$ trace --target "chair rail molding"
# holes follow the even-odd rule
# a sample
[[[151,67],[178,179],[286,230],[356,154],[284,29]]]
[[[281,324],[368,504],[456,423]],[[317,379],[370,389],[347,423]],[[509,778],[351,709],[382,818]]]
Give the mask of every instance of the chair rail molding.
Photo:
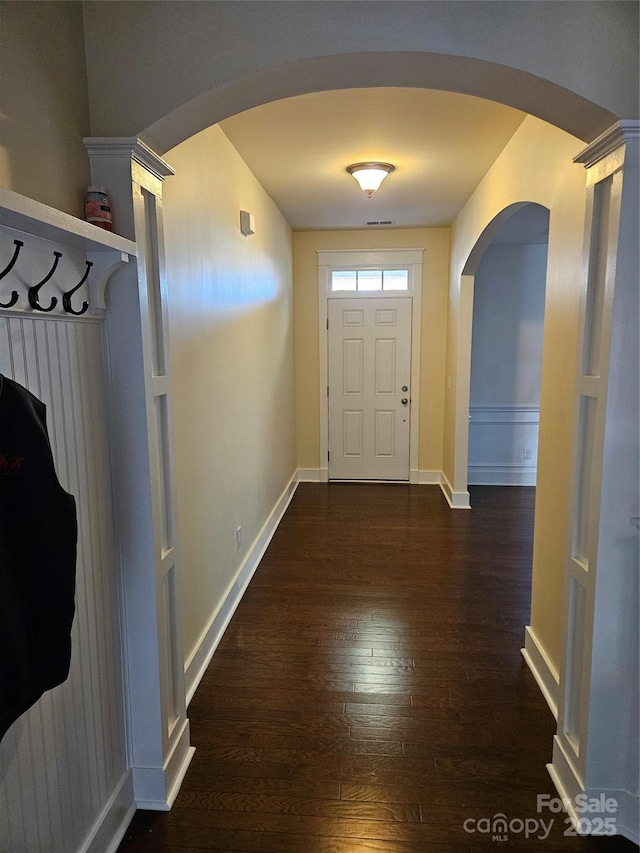
[[[536,486],[539,419],[539,406],[522,404],[478,404],[469,406],[469,417],[468,484],[473,485],[497,485]]]

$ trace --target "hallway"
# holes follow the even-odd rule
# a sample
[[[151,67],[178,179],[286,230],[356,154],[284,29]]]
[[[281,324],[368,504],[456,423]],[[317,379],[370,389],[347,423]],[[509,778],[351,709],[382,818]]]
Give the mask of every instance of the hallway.
[[[137,812],[118,853],[194,853],[198,851],[270,851],[276,853],[473,853],[478,850],[631,851],[638,847],[621,839],[565,837],[565,814],[536,813],[536,795],[557,796],[544,765],[550,760],[555,722],[520,653],[529,613],[534,489],[526,488],[472,487],[472,512],[451,512],[438,487],[301,484],[189,707],[195,755],[172,812]],[[497,844],[482,824],[501,812],[513,824],[508,840]],[[527,841],[521,821],[555,820],[549,836],[536,822]]]

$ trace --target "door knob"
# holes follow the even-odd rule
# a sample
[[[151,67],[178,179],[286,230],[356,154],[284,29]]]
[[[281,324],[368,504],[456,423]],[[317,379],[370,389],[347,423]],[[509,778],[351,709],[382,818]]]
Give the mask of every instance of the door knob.
[[[408,398],[405,397],[401,399],[401,402],[403,406],[409,405],[408,404]]]

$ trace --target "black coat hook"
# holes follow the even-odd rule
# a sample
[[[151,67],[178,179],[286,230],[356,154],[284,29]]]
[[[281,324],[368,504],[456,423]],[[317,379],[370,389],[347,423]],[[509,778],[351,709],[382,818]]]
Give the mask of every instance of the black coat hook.
[[[39,291],[50,279],[53,275],[56,269],[62,253],[55,251],[54,253],[54,262],[50,271],[40,283],[29,288],[28,293],[28,297],[29,303],[33,309],[45,312],[49,312],[53,310],[57,304],[57,299],[54,295],[51,300],[49,307],[44,307],[39,303],[38,296]]]
[[[71,297],[85,282],[89,274],[90,269],[93,265],[93,261],[86,261],[86,270],[80,282],[73,288],[63,294],[62,299],[65,312],[74,315],[83,315],[88,309],[89,305],[88,301],[84,301],[81,310],[73,310],[71,303]]]
[[[15,248],[13,256],[5,268],[0,274],[0,280],[2,280],[12,269],[16,262],[22,246],[24,245],[22,241],[16,239],[14,242]],[[14,290],[9,301],[6,303],[0,303],[0,308],[11,308],[18,300],[19,296],[18,292]]]

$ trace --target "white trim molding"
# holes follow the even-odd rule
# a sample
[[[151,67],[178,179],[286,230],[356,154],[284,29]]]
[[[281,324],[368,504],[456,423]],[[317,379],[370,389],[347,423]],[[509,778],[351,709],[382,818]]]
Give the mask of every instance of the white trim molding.
[[[640,136],[640,124],[637,120],[622,120],[613,125],[601,134],[573,158],[573,162],[582,164],[587,168],[594,166],[625,143],[632,141],[637,141]]]
[[[442,473],[438,470],[419,470],[411,469],[409,484],[424,485],[440,485],[442,480]],[[327,482],[327,479],[322,480],[323,469],[317,468],[298,468],[298,482]]]
[[[469,412],[468,484],[476,485],[536,486],[537,456],[539,421],[539,406],[520,404],[471,405]],[[504,459],[505,448],[509,448],[512,458]],[[529,448],[530,458],[524,461],[524,449]],[[513,458],[517,450],[522,453],[522,460]],[[490,458],[500,453],[503,458]]]
[[[546,765],[547,769],[557,791],[564,803],[567,814],[574,822],[574,826],[579,827],[581,819],[586,817],[590,829],[594,817],[613,818],[615,823],[615,834],[624,836],[636,844],[640,843],[640,835],[638,831],[638,815],[639,807],[638,796],[625,790],[613,789],[591,789],[584,786],[584,782],[575,768],[570,755],[563,748],[562,741],[555,735],[553,745],[553,753],[552,762]],[[579,796],[602,802],[603,794],[605,799],[614,799],[616,803],[616,812],[590,812],[586,814],[576,811],[576,798]],[[598,834],[592,832],[582,833],[578,834]]]
[[[128,744],[136,806],[160,810],[169,809],[195,750],[190,746],[185,697],[179,574],[180,566],[178,525],[175,513],[176,484],[169,324],[163,226],[162,187],[164,178],[174,173],[172,168],[136,137],[112,138],[88,138],[84,140],[90,158],[92,183],[106,186],[117,215],[118,230],[136,241],[137,263],[121,270],[117,286],[111,289],[107,314],[108,348],[111,402],[109,422],[112,443],[113,487],[118,542]],[[117,414],[127,409],[126,424]]]
[[[420,396],[420,355],[422,320],[422,281],[424,248],[366,250],[360,249],[338,250],[317,250],[318,262],[319,395],[320,427],[320,482],[329,481],[328,454],[329,450],[328,401],[326,390],[328,386],[328,299],[359,296],[356,292],[332,293],[330,287],[330,277],[332,269],[389,268],[407,268],[409,272],[409,287],[407,291],[372,292],[360,294],[360,298],[403,297],[412,299],[411,385],[410,443],[409,452],[409,482],[415,482],[418,469],[418,450]]]
[[[442,472],[434,470],[418,470],[418,478],[416,482],[420,485],[436,485],[440,486],[442,481]]]
[[[489,405],[471,405],[469,410],[470,414],[470,423],[475,424],[504,424],[539,425],[539,406],[520,404],[491,404]]]
[[[84,137],[83,141],[91,159],[100,158],[126,157],[135,161],[160,180],[175,174],[175,170],[138,137]]]
[[[244,560],[210,619],[208,624],[185,663],[186,702],[189,704],[223,635],[247,588],[296,490],[300,478],[297,471],[292,477],[277,501],[249,550]],[[315,469],[304,469],[313,474]]]
[[[298,468],[297,475],[298,482],[322,482],[321,471],[319,468]]]
[[[190,746],[189,725],[189,720],[182,720],[177,729],[176,735],[172,738],[171,750],[161,768],[137,766],[133,767],[133,777],[136,807],[140,809],[163,811],[169,811],[174,803],[187,770],[195,752],[195,747]]]
[[[557,669],[550,660],[543,647],[530,626],[525,626],[525,644],[521,651],[522,655],[533,675],[555,719],[558,719],[559,674]]]
[[[469,490],[459,491],[455,491],[443,471],[441,475],[440,487],[447,502],[452,509],[471,509]]]
[[[133,797],[133,786],[132,771],[128,770],[111,796],[95,822],[86,841],[77,853],[116,853],[136,809]]]
[[[378,268],[392,268],[398,265],[402,267],[423,263],[424,248],[392,248],[390,249],[373,249],[317,250],[319,267],[324,267],[344,269],[357,269],[365,267]],[[396,297],[401,292],[397,291],[393,293]],[[354,295],[350,291],[349,296]]]
[[[629,516],[637,514],[638,506],[638,312],[639,124],[637,120],[617,124],[589,146],[575,160],[586,165],[586,208],[581,287],[579,297],[577,359],[573,406],[573,447],[570,461],[567,535],[564,552],[565,580],[557,729],[549,772],[561,796],[574,800],[577,795],[616,798],[618,807],[614,815],[616,831],[637,842],[639,834],[638,769],[638,643],[637,634],[638,600],[628,592],[637,586],[637,531],[630,531]]]
[[[515,463],[468,463],[468,485],[522,486],[536,486],[537,470],[536,465],[527,465]]]

